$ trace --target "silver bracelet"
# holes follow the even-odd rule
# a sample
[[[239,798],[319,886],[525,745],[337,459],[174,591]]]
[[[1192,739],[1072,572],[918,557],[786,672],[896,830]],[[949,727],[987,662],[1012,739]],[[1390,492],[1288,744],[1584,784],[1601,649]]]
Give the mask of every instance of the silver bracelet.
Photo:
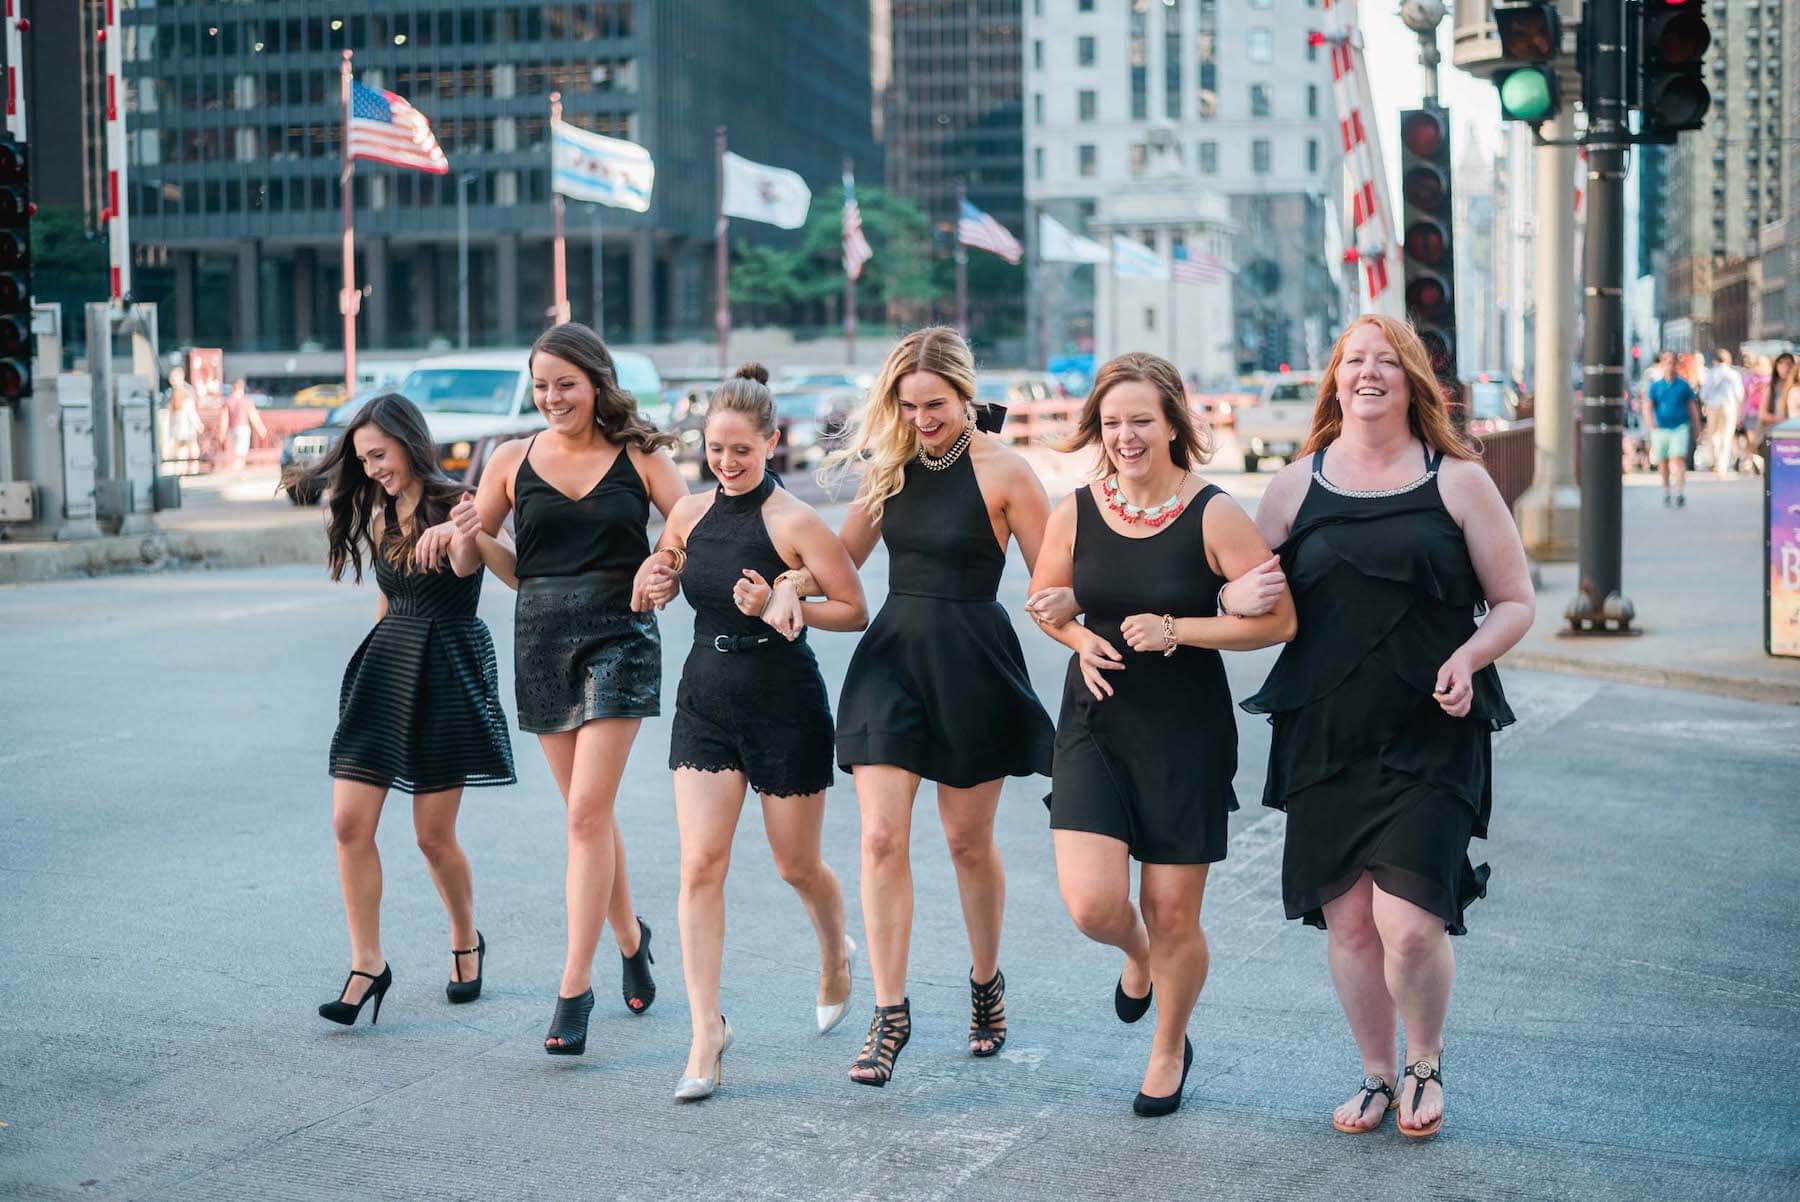
[[[1243,616],[1234,613],[1227,608],[1224,601],[1225,589],[1229,586],[1229,582],[1221,586],[1215,600],[1215,607],[1218,614],[1225,617],[1239,618]]]

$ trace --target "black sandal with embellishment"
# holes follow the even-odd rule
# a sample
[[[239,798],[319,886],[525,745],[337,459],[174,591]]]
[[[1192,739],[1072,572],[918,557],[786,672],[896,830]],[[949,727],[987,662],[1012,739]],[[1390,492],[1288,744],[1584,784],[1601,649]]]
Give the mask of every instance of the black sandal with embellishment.
[[[1425,1085],[1433,1081],[1439,1082],[1440,1092],[1443,1092],[1443,1079],[1441,1075],[1441,1051],[1436,1063],[1422,1059],[1407,1067],[1403,1082],[1413,1084],[1412,1108],[1415,1113],[1422,1098]],[[1436,1135],[1443,1126],[1444,1114],[1440,1113],[1431,1123],[1423,1127],[1409,1128],[1396,1116],[1396,1124],[1402,1135],[1414,1139],[1425,1139]]]
[[[911,1039],[910,998],[897,1005],[876,1007],[862,1052],[851,1068],[851,1081],[881,1088],[893,1077],[899,1053]],[[857,1076],[858,1069],[874,1075]]]
[[[1334,1117],[1332,1123],[1335,1130],[1348,1134],[1367,1134],[1379,1128],[1387,1113],[1396,1108],[1397,1104],[1394,1088],[1380,1075],[1370,1074],[1363,1079],[1361,1086],[1362,1095],[1357,1113],[1359,1119],[1364,1115],[1367,1106],[1377,1094],[1384,1095],[1387,1101],[1381,1112],[1381,1116],[1373,1125],[1361,1126],[1342,1123]]]

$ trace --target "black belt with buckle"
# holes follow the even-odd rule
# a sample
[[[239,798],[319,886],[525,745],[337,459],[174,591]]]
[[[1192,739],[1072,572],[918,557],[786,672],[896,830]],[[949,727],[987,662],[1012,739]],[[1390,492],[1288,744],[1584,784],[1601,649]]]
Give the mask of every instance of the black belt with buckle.
[[[720,634],[713,637],[711,645],[717,651],[723,653],[739,653],[758,650],[774,643],[785,641],[775,634],[764,634],[735,636]]]

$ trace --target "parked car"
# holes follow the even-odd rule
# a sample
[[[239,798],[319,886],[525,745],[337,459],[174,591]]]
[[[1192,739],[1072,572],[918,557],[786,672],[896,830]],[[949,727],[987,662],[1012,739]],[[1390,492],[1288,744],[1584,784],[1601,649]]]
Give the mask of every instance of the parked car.
[[[1522,404],[1518,391],[1505,380],[1484,375],[1464,382],[1464,394],[1471,433],[1479,435],[1504,429],[1520,419]]]
[[[849,417],[861,403],[861,391],[822,390],[797,393],[779,393],[774,396],[778,424],[783,436],[781,445],[788,449],[787,466],[789,470],[812,467],[843,442]]]
[[[303,388],[297,391],[292,398],[292,404],[297,407],[336,406],[343,404],[346,399],[346,391],[342,383],[322,383]]]
[[[307,470],[320,463],[341,438],[357,411],[377,393],[371,391],[360,394],[334,408],[322,424],[290,435],[283,440],[279,462],[283,478],[288,477],[290,469]],[[322,498],[322,488],[309,481],[284,486],[284,491],[293,504],[303,506],[315,504]]]
[[[1291,462],[1309,435],[1322,372],[1288,372],[1269,376],[1263,386],[1256,404],[1236,410],[1233,415],[1238,440],[1242,448],[1245,472],[1258,472],[1264,459],[1279,459],[1284,463]]]

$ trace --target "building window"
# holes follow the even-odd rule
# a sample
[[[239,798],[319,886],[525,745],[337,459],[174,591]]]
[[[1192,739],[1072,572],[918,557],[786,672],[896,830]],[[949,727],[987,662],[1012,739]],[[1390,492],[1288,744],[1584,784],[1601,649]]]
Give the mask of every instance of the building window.
[[[1247,58],[1251,63],[1271,63],[1273,56],[1273,35],[1271,29],[1265,28],[1251,28],[1247,34]]]
[[[1182,42],[1181,9],[1175,5],[1165,5],[1164,12],[1165,115],[1171,119],[1179,119],[1182,114]]]
[[[1038,39],[1033,41],[1033,64],[1035,69],[1042,70],[1044,66],[1043,40]]]
[[[1081,90],[1078,94],[1078,120],[1082,122],[1091,122],[1095,120],[1097,115],[1097,93],[1092,90]]]
[[[1045,108],[1044,95],[1040,93],[1033,93],[1033,107],[1034,123],[1039,126],[1043,126],[1045,119]]]
[[[1129,26],[1128,57],[1130,72],[1131,106],[1131,120],[1138,121],[1146,120],[1148,111],[1147,45],[1148,39],[1148,0],[1133,0]]]
[[[1316,174],[1320,169],[1320,145],[1318,139],[1307,139],[1307,169],[1309,173]]]
[[[1307,89],[1307,117],[1318,117],[1318,88],[1316,84],[1308,84]]]
[[[1154,332],[1156,312],[1154,308],[1146,307],[1144,310],[1144,327],[1147,332]]]
[[[1143,173],[1147,165],[1147,145],[1140,142],[1135,142],[1130,145],[1129,157],[1131,173],[1135,176]]]
[[[1083,144],[1078,146],[1078,174],[1083,177],[1094,177],[1097,173],[1097,158],[1096,147],[1091,144]]]
[[[1270,91],[1268,85],[1263,83],[1252,83],[1250,87],[1250,111],[1252,117],[1269,117],[1271,112]]]
[[[1218,18],[1218,0],[1198,0],[1196,15],[1197,30],[1195,39],[1197,96],[1196,115],[1203,120],[1217,116],[1218,106],[1217,40]]]
[[[1033,152],[1033,161],[1034,179],[1040,180],[1044,179],[1045,152],[1043,147],[1034,147]]]
[[[1096,39],[1091,36],[1082,36],[1077,39],[1077,66],[1093,66],[1096,61]]]
[[[1271,142],[1266,139],[1254,139],[1251,144],[1252,171],[1256,174],[1268,174],[1271,169]]]
[[[1209,140],[1198,143],[1198,160],[1200,172],[1207,175],[1216,174],[1218,167],[1218,142]]]
[[[1033,0],[1033,15],[1037,17],[1042,17],[1043,13],[1043,0]]]
[[[1093,12],[1095,7],[1094,0],[1078,0],[1077,7],[1078,12],[1088,13]]]

